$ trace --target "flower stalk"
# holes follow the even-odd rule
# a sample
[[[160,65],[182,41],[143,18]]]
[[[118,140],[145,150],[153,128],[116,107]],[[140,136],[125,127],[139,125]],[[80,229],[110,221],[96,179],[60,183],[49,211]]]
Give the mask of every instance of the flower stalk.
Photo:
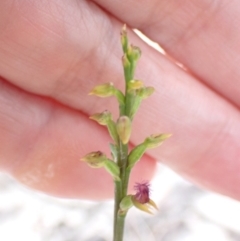
[[[136,193],[134,194],[128,194],[128,185],[130,174],[132,169],[148,149],[157,147],[162,144],[163,141],[170,137],[170,134],[162,134],[152,135],[146,138],[145,140],[130,151],[129,150],[129,142],[131,135],[132,125],[132,121],[142,101],[152,95],[154,87],[144,86],[143,81],[134,78],[134,75],[137,63],[141,55],[141,50],[137,47],[129,44],[126,27],[124,24],[121,34],[121,41],[123,52],[122,63],[125,82],[125,92],[123,93],[115,87],[113,83],[107,83],[94,87],[90,93],[90,95],[94,95],[105,98],[106,97],[115,96],[119,105],[119,117],[115,122],[112,118],[111,113],[107,110],[101,113],[96,113],[89,118],[106,127],[113,141],[110,145],[112,159],[109,159],[105,154],[100,151],[92,152],[84,156],[81,160],[85,162],[92,168],[104,168],[112,177],[115,184],[114,205],[114,218],[113,241],[123,241],[124,227],[125,218],[129,209],[133,206],[143,211],[151,214],[153,209],[157,209],[157,205],[149,197],[150,193],[149,188],[150,184],[148,182],[138,183],[134,186]]]

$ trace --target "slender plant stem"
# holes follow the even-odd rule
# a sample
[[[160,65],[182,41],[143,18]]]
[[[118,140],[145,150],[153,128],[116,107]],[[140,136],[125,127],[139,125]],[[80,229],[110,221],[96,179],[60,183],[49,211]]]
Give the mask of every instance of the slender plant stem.
[[[120,168],[120,174],[121,184],[117,184],[117,181],[115,184],[115,192],[114,219],[114,241],[123,241],[124,227],[125,219],[126,215],[119,215],[118,213],[121,200],[127,195],[128,185],[130,173],[130,169],[128,167],[127,169],[128,161],[128,144],[123,144],[119,139],[118,146],[118,158],[117,163]],[[131,105],[130,99],[130,95],[128,93],[128,82],[133,79],[134,75],[134,72],[136,63],[132,63],[128,62],[127,57],[127,47],[125,47],[129,44],[126,44],[126,45],[123,49],[125,55],[123,57],[123,62],[127,61],[128,63],[123,64],[124,69],[125,85],[125,101],[124,105],[120,106],[119,110],[120,112],[120,116],[127,115],[129,118],[129,112]]]
[[[115,229],[115,236],[117,238],[113,240],[115,241],[122,241],[123,239],[124,229],[125,219],[126,215],[118,215],[117,213],[117,217]],[[124,168],[124,178],[122,180],[122,197],[121,199],[127,195],[128,185],[129,178],[130,174],[130,169],[126,168]],[[119,203],[117,207],[119,208]]]
[[[126,186],[128,182],[129,177],[129,173],[126,173],[127,168],[128,148],[128,144],[124,144],[120,141],[119,140],[118,153],[118,158],[117,163],[120,168],[120,177],[121,181],[119,185],[116,181],[115,184],[115,198],[114,203],[115,201],[114,210],[114,241],[122,241],[123,239],[124,227],[125,219],[125,215],[123,216],[118,215],[119,207],[119,205],[121,201],[127,194],[127,188]],[[125,114],[125,110],[121,109],[120,110],[120,116],[124,115]]]
[[[115,190],[114,211],[114,232],[113,230],[114,241],[117,241],[116,236],[117,238],[117,232],[120,232],[117,230],[118,224],[117,220],[118,218],[118,211],[121,198],[122,194],[122,182],[116,181],[115,182]]]
[[[125,175],[124,182],[122,184],[122,188],[124,196],[125,195],[127,195],[128,188],[128,184],[130,175],[131,169],[127,168],[125,170]]]
[[[121,172],[120,173],[121,182],[115,182],[115,196],[114,215],[114,241],[121,241],[123,240],[124,226],[125,216],[119,215],[118,214],[119,209],[119,205],[123,197],[126,196],[126,188],[124,191],[123,186],[123,184],[127,182],[125,181],[126,175],[126,169],[128,153],[128,145],[124,145],[120,142],[119,142],[118,163],[120,167]]]
[[[123,216],[118,215],[117,220],[117,224],[116,235],[116,239],[113,240],[116,241],[122,241],[123,239],[124,231],[125,217],[126,217],[125,215]]]
[[[122,183],[125,183],[126,170],[127,166],[128,150],[128,144],[124,145],[120,142],[120,155],[121,163],[120,161],[121,165],[120,163],[121,172],[120,177],[122,181]],[[122,191],[122,196],[123,198],[126,194],[126,192],[125,194],[123,189]],[[123,186],[121,187],[123,188]]]

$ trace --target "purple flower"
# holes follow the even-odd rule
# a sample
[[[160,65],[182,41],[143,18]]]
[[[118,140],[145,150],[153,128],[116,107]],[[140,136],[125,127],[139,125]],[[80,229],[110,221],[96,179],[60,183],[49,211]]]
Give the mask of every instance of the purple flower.
[[[155,202],[149,198],[150,190],[150,185],[148,181],[143,181],[145,182],[137,183],[135,184],[134,189],[136,190],[136,194],[134,195],[128,195],[123,198],[120,204],[119,214],[122,215],[126,215],[127,211],[133,206],[134,206],[139,209],[150,214],[153,214],[152,209],[154,209],[158,210],[158,208]]]
[[[149,197],[150,191],[150,183],[149,185],[148,181],[145,181],[141,183],[136,183],[134,187],[134,189],[136,192],[136,194],[134,196],[135,200],[142,204],[148,203],[150,199]]]

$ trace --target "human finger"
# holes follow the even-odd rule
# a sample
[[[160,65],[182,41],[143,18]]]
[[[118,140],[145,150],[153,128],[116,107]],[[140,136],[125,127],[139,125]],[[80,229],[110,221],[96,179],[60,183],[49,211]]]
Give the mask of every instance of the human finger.
[[[240,36],[239,27],[240,5],[239,1],[213,1],[209,0],[177,1],[173,0],[167,1],[156,0],[144,1],[125,1],[95,0],[95,2],[115,16],[132,27],[140,30],[151,39],[161,45],[167,53],[177,61],[181,63],[194,75],[201,81],[240,108],[240,75],[239,64],[240,46],[239,48]]]
[[[164,149],[160,149],[150,153],[152,157],[159,158],[183,175],[202,185],[225,194],[239,198],[239,192],[235,184],[240,182],[236,172],[239,164],[238,158],[239,150],[239,114],[236,108],[206,86],[202,84],[194,77],[183,71],[170,61],[138,39],[135,35],[129,32],[132,41],[141,47],[143,55],[138,67],[137,75],[147,80],[147,85],[153,85],[156,89],[157,94],[145,102],[145,107],[138,113],[142,118],[136,118],[134,127],[136,131],[132,139],[134,145],[138,144],[141,139],[151,132],[164,131],[173,133],[174,137],[164,145]],[[112,108],[116,103],[108,100],[99,102],[96,98],[85,98],[90,88],[103,81],[107,82],[112,81],[117,85],[122,82],[122,71],[119,62],[120,50],[118,42],[120,23],[111,16],[94,6],[96,15],[105,25],[97,31],[88,24],[87,33],[82,20],[77,26],[74,37],[70,34],[66,34],[67,41],[62,42],[58,35],[37,31],[46,42],[39,45],[40,51],[34,51],[33,44],[37,40],[31,34],[35,28],[31,28],[31,24],[27,25],[21,24],[22,17],[18,22],[24,31],[29,31],[31,38],[18,39],[18,46],[26,50],[25,60],[19,54],[17,64],[8,56],[9,52],[5,52],[4,58],[7,64],[2,69],[3,74],[10,81],[28,91],[52,98],[63,104],[82,111],[87,114],[100,110],[101,106]],[[25,18],[32,20],[32,13],[36,16],[42,16],[41,13],[50,9],[43,5],[41,11],[34,5],[27,5],[25,10],[31,10],[30,15],[24,14]],[[68,7],[61,12],[67,15],[70,7],[72,15],[77,17],[79,13],[75,5],[68,2]],[[52,22],[47,21],[47,29],[55,30],[55,18],[51,18]],[[13,26],[8,33],[8,38],[20,34]],[[91,38],[84,38],[80,33],[88,34],[93,37],[94,43],[90,42]],[[42,18],[35,17],[36,24],[42,26]],[[13,42],[9,41],[6,46],[11,49]],[[50,57],[46,61],[42,61],[42,55]],[[20,72],[19,64],[27,70]],[[56,49],[46,48],[53,43]],[[16,72],[12,73],[7,66],[11,66]],[[35,81],[31,81],[33,76],[37,77]],[[55,2],[51,2],[51,6],[55,7]],[[80,10],[80,19],[84,16]],[[77,21],[72,21],[74,27]],[[96,48],[101,43],[101,49]],[[89,20],[88,15],[83,19]],[[65,26],[62,22],[58,26]],[[72,61],[77,64],[71,66]],[[150,108],[147,108],[146,104],[150,104]],[[90,8],[79,8],[85,10]],[[33,53],[35,59],[31,58]]]
[[[92,169],[79,160],[88,152],[100,150],[108,154],[107,148],[107,144],[110,140],[105,129],[100,127],[92,121],[83,113],[62,105],[50,99],[33,95],[15,87],[1,79],[0,86],[0,169],[14,177],[23,184],[33,189],[60,197],[74,198],[97,199],[110,198],[113,194],[113,182],[111,176],[101,169]],[[145,156],[136,168],[131,178],[131,187],[134,181],[145,179],[150,179],[154,173],[155,165],[155,161],[151,158]]]

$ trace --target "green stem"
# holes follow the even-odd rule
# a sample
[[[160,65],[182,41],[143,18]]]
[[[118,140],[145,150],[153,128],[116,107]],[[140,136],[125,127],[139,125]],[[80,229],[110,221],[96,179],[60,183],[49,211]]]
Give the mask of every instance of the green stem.
[[[118,241],[117,237],[119,232],[118,227],[118,215],[119,205],[121,200],[122,192],[122,182],[115,181],[115,193],[114,210],[114,229],[113,231],[114,241]]]
[[[119,143],[118,159],[117,163],[120,168],[120,174],[121,182],[115,182],[115,196],[114,215],[114,241],[123,241],[124,225],[125,216],[122,216],[118,215],[119,205],[121,201],[126,195],[126,189],[123,188],[123,184],[126,183],[126,169],[128,154],[128,145],[123,145],[120,140]]]
[[[125,186],[128,181],[129,180],[125,180],[129,178],[129,173],[128,172],[126,176],[126,171],[128,155],[128,144],[124,145],[119,139],[118,152],[118,154],[117,163],[120,168],[120,176],[121,182],[115,182],[115,198],[114,203],[115,201],[114,210],[114,241],[122,241],[123,239],[124,230],[125,216],[122,216],[118,215],[119,207],[121,201],[127,194],[127,187]],[[120,116],[124,115],[125,113],[125,109],[120,109]],[[124,185],[125,187],[122,186]]]
[[[125,220],[126,215],[118,215],[118,213],[117,212],[117,217],[115,229],[115,236],[114,241],[123,241],[124,228]],[[124,174],[122,181],[122,196],[121,200],[127,195],[128,185],[130,173],[131,169],[125,167],[124,169],[123,176]],[[119,209],[119,206],[120,202],[119,202],[118,207]]]
[[[118,215],[119,207],[121,201],[127,194],[129,178],[131,169],[127,168],[128,156],[128,144],[124,145],[119,139],[118,146],[118,154],[117,163],[120,169],[120,176],[121,182],[115,182],[115,194],[114,217],[114,237],[113,241],[123,241],[124,227],[125,219],[126,215]],[[130,61],[133,63],[130,63],[127,57],[127,49],[125,46],[124,51],[123,62],[125,82],[125,94],[124,105],[120,105],[120,116],[127,115],[129,118],[129,112],[131,105],[130,96],[128,93],[128,82],[133,79],[136,65],[135,61]]]
[[[114,240],[115,241],[122,241],[123,239],[124,231],[125,217],[127,216],[124,216],[118,215],[117,220],[117,225],[116,234],[115,232],[116,236]]]
[[[127,194],[128,189],[128,185],[131,169],[129,168],[125,168],[125,176],[122,186],[122,188],[124,196],[128,195]]]

